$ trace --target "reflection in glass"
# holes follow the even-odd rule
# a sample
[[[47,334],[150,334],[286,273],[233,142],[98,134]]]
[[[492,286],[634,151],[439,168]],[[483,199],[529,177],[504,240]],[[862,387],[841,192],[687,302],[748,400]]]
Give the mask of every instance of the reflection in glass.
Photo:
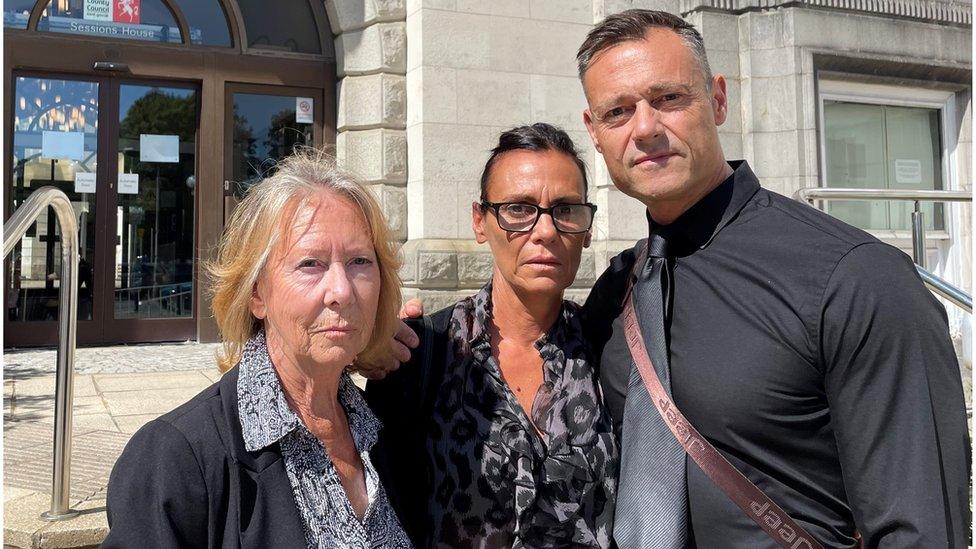
[[[31,11],[36,0],[3,0],[3,8],[4,28],[26,29]]]
[[[233,97],[233,114],[234,120],[232,160],[233,168],[234,193],[239,199],[248,188],[273,171],[273,167],[276,161],[291,154],[296,146],[313,144],[313,123],[296,123],[296,97],[257,94],[235,93]]]
[[[67,194],[79,219],[79,247],[80,255],[78,319],[91,320],[93,311],[96,194],[75,192],[75,178],[78,173],[96,173],[97,146],[98,84],[94,82],[18,77],[14,81],[13,134],[13,179],[8,196],[13,211],[24,202],[32,192],[43,186],[55,186]],[[9,264],[5,299],[8,321],[34,321],[53,320],[57,318],[61,264],[60,235],[53,209],[48,208],[15,247]],[[44,132],[73,132],[79,135],[78,148],[66,147],[54,149],[50,137],[46,142]]]
[[[854,103],[838,101],[824,101],[826,172],[826,185],[830,187],[900,189],[943,189],[939,111],[935,109]],[[888,229],[909,230],[914,203],[887,201],[832,201],[827,204],[831,214],[860,228],[881,230]],[[922,202],[927,229],[944,229],[944,210],[942,205]]]
[[[115,254],[114,309],[115,319],[192,317],[195,168],[197,109],[196,93],[193,89],[122,85],[119,91],[120,100],[119,173],[137,175],[139,184],[129,192],[119,184]],[[174,143],[172,151],[165,146],[153,147],[154,143]]]
[[[315,54],[322,53],[318,31],[309,0],[278,0],[272,4],[263,0],[239,0],[238,5],[243,17],[249,47],[264,49]]]
[[[93,8],[101,4],[96,2],[89,3],[86,13],[86,0],[52,0],[45,9],[38,23],[38,30],[43,31],[143,41],[181,43],[182,39],[178,25],[171,11],[163,4],[162,0],[114,0],[110,3],[111,9],[97,13]]]
[[[232,46],[226,16],[218,0],[175,0],[183,14],[189,27],[189,35],[191,44],[197,44],[219,46]]]

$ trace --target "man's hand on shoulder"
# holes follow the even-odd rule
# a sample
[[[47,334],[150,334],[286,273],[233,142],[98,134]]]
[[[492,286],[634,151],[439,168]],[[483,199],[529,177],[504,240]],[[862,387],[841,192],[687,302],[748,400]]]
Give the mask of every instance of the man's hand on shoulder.
[[[416,333],[405,323],[404,319],[421,317],[424,313],[422,300],[414,298],[404,304],[399,313],[399,325],[396,333],[390,342],[389,351],[386,356],[369,362],[357,360],[353,365],[353,369],[368,379],[375,380],[382,379],[391,372],[397,370],[401,364],[410,360],[411,356],[411,350],[419,346],[419,339]]]

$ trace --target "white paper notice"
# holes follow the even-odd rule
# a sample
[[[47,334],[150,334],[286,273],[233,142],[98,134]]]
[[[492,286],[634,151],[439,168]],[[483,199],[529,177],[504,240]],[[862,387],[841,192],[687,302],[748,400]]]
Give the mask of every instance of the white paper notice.
[[[138,194],[138,187],[139,183],[138,174],[126,174],[120,173],[118,176],[118,194]]]
[[[176,163],[179,162],[179,136],[175,135],[166,135],[140,134],[140,162]]]
[[[74,189],[75,193],[96,193],[96,174],[91,172],[75,172]]]
[[[918,184],[922,183],[922,168],[920,160],[895,159],[895,168],[896,182],[902,184]]]
[[[305,97],[296,97],[296,123],[314,123],[313,98]]]
[[[42,131],[42,157],[54,159],[82,160],[84,155],[84,132],[79,132]]]

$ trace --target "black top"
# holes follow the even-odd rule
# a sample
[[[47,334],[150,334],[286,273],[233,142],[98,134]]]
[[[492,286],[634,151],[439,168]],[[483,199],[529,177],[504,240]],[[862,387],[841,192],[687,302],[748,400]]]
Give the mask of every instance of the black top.
[[[598,391],[592,355],[583,338],[578,318],[579,305],[565,301],[556,323],[534,345],[543,360],[544,381],[530,410],[524,410],[504,380],[496,359],[491,355],[490,324],[492,313],[490,282],[480,292],[453,305],[446,332],[437,345],[415,354],[416,359],[385,380],[367,383],[367,397],[384,424],[379,441],[402,436],[404,430],[419,430],[424,437],[412,443],[401,439],[391,444],[397,469],[377,463],[378,472],[402,518],[409,515],[408,508],[424,504],[429,511],[407,527],[418,547],[609,547],[617,466],[617,448],[610,421]],[[425,476],[427,503],[411,495],[410,481]],[[410,411],[427,400],[430,407],[417,417],[408,418]],[[426,390],[404,391],[403,387],[418,387],[426,384]],[[427,376],[425,384],[408,378]],[[532,424],[544,432],[540,438]],[[412,503],[403,506],[405,496]]]
[[[817,210],[763,189],[745,162],[737,162],[734,174],[669,226],[669,249],[675,254],[670,332],[671,381],[674,401],[688,419],[735,465],[826,547],[856,547],[853,532],[859,528],[867,547],[964,547],[969,529],[967,429],[960,373],[949,337],[944,309],[923,285],[907,255]],[[632,249],[617,256],[597,282],[584,307],[586,327],[601,358],[600,377],[606,400],[619,428],[632,363],[622,333],[620,305],[636,252]],[[692,534],[699,547],[777,547],[774,543],[688,459],[688,494]]]
[[[142,427],[130,440],[113,468],[107,490],[107,515],[110,531],[101,547],[116,548],[306,548],[302,519],[297,509],[278,443],[251,453],[245,449],[239,417],[237,393],[238,370],[236,366],[214,384],[186,403]]]

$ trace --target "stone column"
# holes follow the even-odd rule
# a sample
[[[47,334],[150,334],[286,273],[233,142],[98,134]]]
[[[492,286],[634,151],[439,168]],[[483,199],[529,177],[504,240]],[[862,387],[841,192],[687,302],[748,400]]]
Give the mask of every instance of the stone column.
[[[336,40],[338,91],[336,154],[340,165],[371,185],[380,201],[397,239],[404,242],[407,236],[407,202],[406,197],[407,163],[405,71],[406,67],[405,0],[373,0],[359,1],[327,0],[325,4]]]

